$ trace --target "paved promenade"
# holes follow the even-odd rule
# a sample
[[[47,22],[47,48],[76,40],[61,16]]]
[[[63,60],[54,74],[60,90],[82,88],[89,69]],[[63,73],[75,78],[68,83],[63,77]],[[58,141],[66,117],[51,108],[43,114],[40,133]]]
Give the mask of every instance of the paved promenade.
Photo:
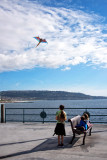
[[[53,132],[55,125],[55,123],[44,123],[46,124],[38,123],[5,123],[0,123],[0,159],[9,160],[106,160],[107,158],[107,125],[101,124],[94,124],[91,136],[87,136],[86,139],[86,145],[82,145],[82,135],[76,137],[73,144],[69,144],[70,140],[71,140],[72,134],[71,129],[69,123],[66,123],[66,132],[67,136],[64,139],[65,148],[57,148],[57,136],[53,136]]]

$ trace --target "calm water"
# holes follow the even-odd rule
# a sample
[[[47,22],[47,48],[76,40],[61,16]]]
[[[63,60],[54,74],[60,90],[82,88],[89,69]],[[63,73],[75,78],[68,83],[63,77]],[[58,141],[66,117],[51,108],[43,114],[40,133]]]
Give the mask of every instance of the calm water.
[[[47,121],[54,121],[55,119],[55,114],[58,109],[59,105],[62,104],[65,106],[65,110],[67,113],[67,118],[70,118],[74,116],[75,115],[82,114],[87,108],[87,110],[91,115],[90,120],[95,122],[99,122],[102,121],[107,122],[107,116],[103,116],[106,115],[107,115],[107,103],[107,99],[99,99],[97,100],[41,100],[29,102],[15,103],[9,103],[5,104],[5,108],[16,108],[15,110],[13,109],[8,109],[6,110],[6,114],[14,114],[14,116],[12,115],[7,115],[6,117],[7,121],[23,121],[23,110],[21,109],[16,109],[19,108],[25,108],[24,111],[24,121],[40,121],[43,119],[40,117],[40,113],[44,110],[41,108],[45,108],[44,111],[46,112],[47,116],[45,119]],[[83,109],[75,109],[77,108],[85,108]],[[98,108],[96,109],[88,109],[90,108]],[[106,109],[99,109],[101,108],[106,108]],[[29,108],[34,108],[32,109],[27,109]],[[101,116],[96,116],[98,115],[103,115]],[[51,109],[46,109],[46,108],[50,108]],[[37,109],[38,108],[40,109]],[[70,109],[71,108],[73,109]]]

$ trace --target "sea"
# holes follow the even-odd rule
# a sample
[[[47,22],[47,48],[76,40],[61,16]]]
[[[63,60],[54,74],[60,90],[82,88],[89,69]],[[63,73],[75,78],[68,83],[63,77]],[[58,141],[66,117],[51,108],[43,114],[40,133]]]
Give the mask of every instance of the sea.
[[[43,122],[41,121],[51,122],[55,121],[55,115],[56,113],[59,109],[59,105],[61,105],[61,104],[65,106],[65,111],[67,114],[67,119],[71,118],[74,116],[83,114],[83,112],[89,112],[90,116],[90,121],[92,121],[94,123],[107,123],[107,99],[90,99],[86,100],[45,100],[27,101],[11,103],[6,103],[4,104],[5,108],[5,114],[6,122],[12,121],[13,122],[17,121],[18,122]]]

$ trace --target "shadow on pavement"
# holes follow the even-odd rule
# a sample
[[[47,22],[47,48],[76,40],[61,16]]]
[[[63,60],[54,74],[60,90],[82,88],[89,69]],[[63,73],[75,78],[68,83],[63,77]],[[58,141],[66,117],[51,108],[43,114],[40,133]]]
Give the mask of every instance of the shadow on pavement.
[[[47,138],[43,138],[45,139],[40,139],[32,140],[24,141],[16,142],[8,143],[0,144],[0,146],[2,146],[11,145],[24,143],[37,141],[42,140],[47,140]]]
[[[46,140],[37,146],[31,149],[19,152],[8,154],[9,155],[0,156],[0,159],[11,157],[20,156],[20,155],[29,154],[36,152],[42,151],[55,150],[67,148],[72,148],[75,143],[78,141],[79,137],[76,137],[73,143],[73,144],[69,144],[70,141],[72,137],[71,136],[69,137],[66,136],[65,140],[64,143],[65,141],[64,148],[60,147],[62,148],[58,148],[57,145],[57,137],[54,137],[46,139]],[[31,141],[26,141],[24,142],[18,142],[14,144],[21,143],[26,143]],[[11,145],[15,143],[10,143],[6,145]],[[36,140],[30,140],[33,141],[38,141]],[[39,140],[41,140],[40,138]]]

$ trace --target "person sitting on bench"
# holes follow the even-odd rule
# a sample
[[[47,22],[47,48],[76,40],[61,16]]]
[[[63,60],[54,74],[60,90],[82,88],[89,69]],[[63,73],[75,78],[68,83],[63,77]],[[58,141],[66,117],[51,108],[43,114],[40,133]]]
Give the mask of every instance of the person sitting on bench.
[[[88,128],[93,126],[90,122],[88,113],[84,112],[83,115],[85,117],[85,121],[87,125]]]
[[[85,116],[81,116],[81,118],[80,122],[76,127],[78,130],[83,131],[87,130],[88,128],[87,124],[85,120]]]

